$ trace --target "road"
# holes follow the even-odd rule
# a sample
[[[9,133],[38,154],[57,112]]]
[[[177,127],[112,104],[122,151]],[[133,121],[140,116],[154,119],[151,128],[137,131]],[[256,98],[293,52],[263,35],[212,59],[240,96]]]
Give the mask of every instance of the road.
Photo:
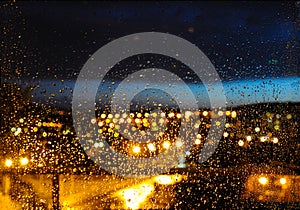
[[[126,179],[111,175],[59,175],[60,204],[63,210],[88,209],[101,209],[107,207],[110,195],[112,195],[119,190],[133,186],[146,180],[146,178],[132,179]],[[6,210],[19,209],[23,204],[23,210],[26,203],[31,203],[34,207],[38,206],[42,209],[52,209],[52,175],[20,175],[17,177],[13,177],[17,180],[11,184],[13,194],[9,195],[0,195],[0,210]]]
[[[129,208],[134,209],[141,208],[145,209],[168,208],[173,198],[171,193],[173,189],[171,185],[164,183],[174,183],[176,177],[170,176],[159,176],[144,178],[123,178],[112,175],[59,175],[59,185],[60,205],[62,210],[77,210],[118,209]],[[52,175],[17,175],[11,177],[9,181],[11,190],[6,189],[5,195],[0,195],[0,210],[25,209],[52,209]],[[0,188],[0,192],[5,190]]]

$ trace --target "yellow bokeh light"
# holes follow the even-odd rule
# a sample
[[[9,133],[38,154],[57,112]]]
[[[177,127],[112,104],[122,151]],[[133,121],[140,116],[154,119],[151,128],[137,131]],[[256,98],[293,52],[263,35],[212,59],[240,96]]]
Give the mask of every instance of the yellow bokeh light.
[[[224,136],[225,138],[229,136],[229,133],[228,132],[224,132],[223,134],[223,138]]]
[[[280,180],[280,184],[285,185],[287,182],[286,178],[282,177],[283,178],[280,178],[279,182]]]
[[[149,143],[147,146],[150,151],[155,151],[156,149],[153,143]]]
[[[171,144],[169,141],[165,141],[163,142],[163,146],[165,149],[169,149],[169,148]]]
[[[136,125],[137,124],[141,123],[141,119],[137,118],[135,120]]]
[[[157,113],[156,112],[152,112],[154,113],[151,113],[151,116],[155,118],[157,117]]]
[[[142,123],[146,124],[146,123],[150,124],[149,123],[147,118],[143,118],[142,121]]]
[[[179,140],[175,142],[176,147],[181,147],[183,144],[183,142]]]
[[[47,137],[47,133],[45,132],[43,132],[42,136],[45,137]]]
[[[220,126],[221,124],[220,120],[219,122],[218,120],[216,123],[217,126]]]
[[[172,112],[170,112],[168,115],[169,118],[172,118],[176,115]]]
[[[141,149],[139,146],[134,146],[132,150],[133,150],[134,153],[140,153]]]
[[[208,111],[203,111],[203,116],[208,116]]]
[[[9,159],[8,158],[5,162],[5,166],[7,167],[11,167],[13,163],[13,161]]]
[[[21,165],[24,166],[28,164],[29,162],[28,158],[24,157],[25,158],[21,158],[20,161]]]
[[[272,143],[276,143],[275,144],[279,142],[277,141],[279,141],[277,137],[274,137],[272,141],[274,142]]]
[[[261,142],[263,142],[267,141],[268,137],[266,136],[261,136],[260,139]]]
[[[244,147],[244,141],[243,140],[239,140],[238,145],[242,147],[243,145]]]
[[[100,127],[104,126],[104,122],[103,121],[99,121],[98,124],[99,128]]]
[[[189,117],[193,115],[193,112],[190,111],[186,111],[185,114],[185,118],[191,118]]]
[[[201,142],[201,140],[200,139],[196,139],[195,142],[195,144],[199,145]]]
[[[231,117],[234,118],[236,118],[237,114],[236,111],[232,111],[231,113]]]
[[[156,122],[152,122],[151,125],[152,127],[156,127],[157,125],[157,123]]]
[[[265,185],[268,183],[268,179],[265,177],[260,177],[258,180],[260,184]]]

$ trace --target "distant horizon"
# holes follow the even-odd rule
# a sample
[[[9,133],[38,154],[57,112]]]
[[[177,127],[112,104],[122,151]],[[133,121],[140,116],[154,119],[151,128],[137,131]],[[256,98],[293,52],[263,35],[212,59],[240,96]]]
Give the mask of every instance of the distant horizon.
[[[287,102],[300,102],[300,77],[286,77],[282,78],[267,78],[251,80],[244,79],[231,81],[222,81],[226,95],[227,107],[233,107],[243,105],[260,103]],[[76,80],[71,80],[62,82],[61,80],[41,80],[37,86],[32,92],[32,101],[48,105],[50,104],[56,107],[71,108],[72,93]],[[195,96],[196,94],[196,100],[200,102],[199,107],[208,107],[210,106],[206,90],[203,84],[188,84]],[[99,86],[96,82],[90,81],[91,86],[97,86],[99,91]],[[27,86],[23,84],[18,84],[22,87],[25,88],[33,84]],[[156,96],[162,99],[161,103],[164,103],[164,98],[160,96]],[[175,90],[180,91],[180,87],[175,86]],[[102,99],[103,103],[101,104],[106,104],[109,102]],[[97,93],[99,98],[101,93]],[[103,97],[105,93],[102,93]],[[142,97],[140,101],[143,101]],[[97,102],[98,106],[99,102]]]

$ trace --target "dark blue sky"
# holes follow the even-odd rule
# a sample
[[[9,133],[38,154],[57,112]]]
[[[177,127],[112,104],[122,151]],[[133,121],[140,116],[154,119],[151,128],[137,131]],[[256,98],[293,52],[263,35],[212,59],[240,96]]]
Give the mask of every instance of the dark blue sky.
[[[232,80],[249,78],[276,77],[290,74],[295,75],[295,69],[287,70],[287,64],[291,59],[291,50],[287,48],[287,42],[293,40],[292,34],[296,33],[296,39],[299,39],[299,31],[293,30],[294,10],[294,3],[268,2],[145,2],[68,2],[17,2],[18,9],[1,8],[4,19],[1,25],[14,24],[16,33],[22,34],[22,38],[18,40],[20,47],[25,49],[24,53],[27,57],[22,64],[27,67],[21,75],[29,80],[56,79],[75,79],[79,71],[90,55],[113,39],[133,33],[149,31],[156,31],[169,33],[180,36],[195,44],[211,59],[223,80]],[[292,53],[297,56],[297,51]],[[4,20],[12,20],[8,23]]]
[[[297,24],[300,25],[300,17],[293,2],[147,2],[67,2],[18,2],[14,4],[6,3],[0,3],[0,23],[2,31],[1,42],[1,58],[5,72],[1,71],[1,82],[9,81],[13,82],[17,80],[25,86],[38,85],[35,91],[36,97],[42,100],[57,101],[65,100],[69,102],[74,84],[80,70],[89,57],[100,48],[112,40],[133,33],[154,31],[173,34],[181,37],[197,45],[209,58],[215,66],[222,81],[247,80],[251,81],[264,78],[278,78],[288,76],[299,76],[300,50],[299,44],[300,32],[293,27],[293,20],[299,19]],[[173,61],[166,59],[157,59],[158,66],[164,67],[173,66]],[[137,67],[129,64],[134,58],[123,65],[119,65],[116,72]],[[179,70],[186,71],[181,65]],[[8,33],[4,34],[6,29],[10,29]],[[147,61],[148,57],[141,60]]]

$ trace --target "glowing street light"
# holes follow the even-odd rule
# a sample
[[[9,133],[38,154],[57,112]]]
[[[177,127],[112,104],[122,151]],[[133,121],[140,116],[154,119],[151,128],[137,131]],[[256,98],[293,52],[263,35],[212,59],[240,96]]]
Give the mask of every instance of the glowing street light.
[[[134,146],[133,148],[133,152],[137,154],[140,153],[141,149],[139,146]]]
[[[156,149],[153,143],[150,143],[147,145],[149,150],[153,152],[153,151],[157,150]]]
[[[260,177],[258,180],[260,184],[265,185],[268,183],[268,179],[265,177]]]
[[[286,178],[282,178],[284,177],[280,178],[279,182],[280,180],[280,184],[285,185],[287,182]]]
[[[28,158],[24,157],[20,159],[20,162],[22,166],[24,166],[28,164],[29,162]]]
[[[11,167],[13,163],[14,162],[10,159],[7,159],[5,162],[5,166],[7,167]]]
[[[166,149],[170,149],[169,148],[171,145],[172,144],[168,141],[164,141],[163,143],[163,147]]]

